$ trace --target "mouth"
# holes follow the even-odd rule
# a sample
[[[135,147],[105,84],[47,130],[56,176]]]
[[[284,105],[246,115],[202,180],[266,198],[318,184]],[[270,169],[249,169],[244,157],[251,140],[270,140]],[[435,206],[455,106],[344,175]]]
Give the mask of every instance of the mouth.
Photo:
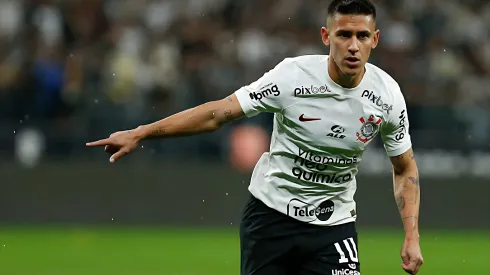
[[[354,56],[349,57],[345,58],[345,60],[347,64],[348,65],[352,67],[358,66],[360,63],[360,59]]]

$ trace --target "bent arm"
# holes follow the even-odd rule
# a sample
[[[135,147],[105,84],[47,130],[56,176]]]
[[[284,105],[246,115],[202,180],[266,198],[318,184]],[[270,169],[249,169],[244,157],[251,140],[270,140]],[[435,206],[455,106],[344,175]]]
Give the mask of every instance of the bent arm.
[[[397,205],[403,222],[406,238],[414,238],[418,239],[419,236],[418,223],[420,200],[420,189],[418,169],[416,162],[414,158],[413,150],[409,149],[408,151],[398,156],[390,158],[393,166],[394,194]]]
[[[233,94],[224,99],[208,102],[198,106],[178,113],[150,124],[140,126],[134,130],[140,139],[145,139],[159,137],[164,137],[187,136],[218,130],[223,125],[228,122],[244,117],[245,115],[239,103],[235,94]]]

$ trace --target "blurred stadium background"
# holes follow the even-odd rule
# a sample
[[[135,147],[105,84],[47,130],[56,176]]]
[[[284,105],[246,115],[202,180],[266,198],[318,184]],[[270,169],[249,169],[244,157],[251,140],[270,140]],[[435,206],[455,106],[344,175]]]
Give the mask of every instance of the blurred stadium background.
[[[250,171],[260,153],[267,149],[272,115],[265,114],[227,126],[219,132],[188,138],[147,141],[133,154],[116,165],[108,165],[108,156],[99,150],[84,148],[85,142],[104,137],[117,130],[133,128],[207,101],[223,98],[241,86],[250,83],[285,57],[329,52],[321,44],[319,28],[324,24],[326,0],[0,0],[0,275],[66,274],[173,275],[238,274],[239,258],[237,226],[247,190]],[[398,79],[407,100],[413,142],[420,167],[422,187],[421,242],[426,262],[420,274],[488,274],[490,247],[490,2],[482,0],[376,0],[382,41],[370,60]],[[389,162],[379,141],[366,153],[359,180],[358,200],[360,247],[363,274],[401,274],[399,254],[403,238],[401,223],[394,203]]]

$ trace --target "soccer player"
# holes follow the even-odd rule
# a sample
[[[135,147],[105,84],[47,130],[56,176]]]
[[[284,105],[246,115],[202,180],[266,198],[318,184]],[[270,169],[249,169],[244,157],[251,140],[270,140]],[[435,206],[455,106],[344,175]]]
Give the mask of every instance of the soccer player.
[[[356,175],[365,149],[378,134],[382,137],[384,146],[393,166],[394,193],[405,231],[405,237],[401,250],[401,266],[408,274],[416,274],[423,262],[419,241],[418,223],[420,194],[418,170],[414,157],[409,132],[409,121],[404,98],[398,83],[381,69],[367,62],[371,52],[378,44],[380,31],[376,29],[376,9],[369,0],[333,0],[328,7],[327,26],[320,29],[323,43],[330,48],[329,55],[310,55],[285,59],[255,82],[241,88],[225,99],[209,102],[147,125],[140,126],[132,130],[117,132],[104,139],[86,144],[89,146],[105,146],[105,150],[111,154],[110,162],[114,162],[134,149],[141,140],[152,137],[173,137],[191,135],[218,130],[223,124],[245,117],[251,117],[263,112],[274,113],[274,124],[269,152],[263,154],[254,169],[249,187],[251,196],[244,209],[240,230],[242,275],[313,275],[360,274],[356,220],[356,204],[353,198],[357,188]]]

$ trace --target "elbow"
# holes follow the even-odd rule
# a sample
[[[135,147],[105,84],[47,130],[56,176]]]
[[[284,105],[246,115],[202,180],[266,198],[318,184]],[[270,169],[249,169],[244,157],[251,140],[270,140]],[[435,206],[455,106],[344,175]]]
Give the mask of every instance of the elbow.
[[[213,126],[214,130],[217,130],[224,126],[224,125],[228,123],[228,119],[227,121],[224,117],[216,117],[214,120]]]
[[[229,106],[225,108],[223,105],[223,101],[214,101],[206,104],[205,105],[207,109],[206,120],[205,124],[206,130],[210,132],[218,130],[224,125],[238,118],[238,115],[234,114],[233,107]]]
[[[212,121],[208,127],[207,130],[209,132],[213,132],[219,130],[222,126],[222,124],[217,121]]]
[[[207,108],[205,116],[207,118],[201,124],[199,128],[204,132],[212,132],[216,131],[221,128],[222,124],[220,117],[218,113],[218,110],[215,105],[215,102],[209,102],[203,105]]]
[[[213,112],[211,117],[212,117],[210,121],[208,126],[210,130],[208,131],[214,131],[218,130],[229,121],[226,118],[226,116]]]
[[[221,122],[218,117],[213,114],[211,119],[204,125],[204,131],[207,132],[212,132],[216,131],[220,129],[224,123]]]
[[[407,173],[407,169],[405,168],[404,168],[393,166],[393,175],[396,177],[401,177],[405,174]]]
[[[394,165],[393,166],[393,174],[396,176],[401,176],[408,175],[413,173],[417,173],[418,171],[417,165],[415,163],[411,163],[409,164],[400,166]]]

